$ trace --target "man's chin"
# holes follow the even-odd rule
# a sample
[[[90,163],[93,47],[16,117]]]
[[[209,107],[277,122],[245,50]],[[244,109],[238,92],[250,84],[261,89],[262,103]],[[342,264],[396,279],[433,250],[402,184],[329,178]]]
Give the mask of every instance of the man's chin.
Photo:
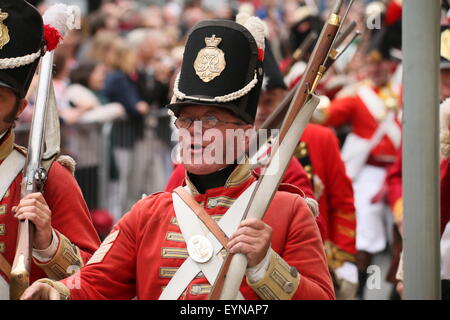
[[[188,172],[192,174],[199,175],[205,175],[213,173],[225,167],[227,165],[225,164],[184,164],[184,166],[187,171]]]

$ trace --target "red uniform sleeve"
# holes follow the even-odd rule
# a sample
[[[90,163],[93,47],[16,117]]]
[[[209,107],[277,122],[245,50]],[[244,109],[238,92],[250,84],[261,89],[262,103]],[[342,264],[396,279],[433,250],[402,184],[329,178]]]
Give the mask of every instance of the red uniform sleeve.
[[[400,147],[397,158],[394,164],[390,168],[387,173],[386,182],[388,189],[388,201],[392,209],[393,209],[397,201],[402,198],[402,152]]]
[[[292,157],[284,175],[282,182],[293,185],[299,188],[303,191],[306,197],[311,198],[315,198],[310,179],[308,177],[306,172],[303,167],[298,160],[294,157]]]
[[[174,169],[170,178],[169,179],[165,189],[166,192],[171,192],[176,188],[183,185],[186,174],[186,170],[182,164],[178,164],[180,165],[176,165],[175,169]]]
[[[345,166],[341,158],[338,141],[334,133],[327,136],[327,146],[324,150],[328,152],[328,159],[335,159],[332,161],[327,161],[328,166],[327,175],[327,194],[329,206],[329,221],[330,239],[338,248],[351,254],[356,254],[356,217],[354,203],[353,189],[351,181],[347,176]]]
[[[441,201],[441,236],[446,226],[450,219],[450,159],[445,158],[441,160],[440,167],[440,187],[441,195],[440,193]]]
[[[93,226],[90,214],[79,187],[73,175],[64,167],[55,161],[50,168],[47,181],[44,188],[44,196],[46,201],[52,212],[52,227],[64,235],[74,244],[80,249],[80,253],[85,264],[98,247],[100,243],[99,237]]]
[[[338,127],[345,124],[349,124],[353,123],[353,120],[356,114],[356,109],[358,102],[357,97],[346,97],[342,98],[338,98],[332,101],[330,105],[327,110],[327,117],[325,121],[324,125],[334,127]]]
[[[61,281],[70,289],[70,297],[74,300],[130,300],[136,296],[136,238],[137,218],[140,204],[136,204],[117,224],[90,260],[88,265],[84,267],[77,273]]]
[[[290,230],[287,236],[287,241],[284,252],[280,254],[286,262],[292,266],[296,267],[300,275],[300,279],[299,286],[293,298],[303,300],[307,299],[312,300],[335,299],[334,291],[326,260],[322,241],[318,227],[314,218],[305,202],[298,196],[292,209],[296,213],[290,223]]]

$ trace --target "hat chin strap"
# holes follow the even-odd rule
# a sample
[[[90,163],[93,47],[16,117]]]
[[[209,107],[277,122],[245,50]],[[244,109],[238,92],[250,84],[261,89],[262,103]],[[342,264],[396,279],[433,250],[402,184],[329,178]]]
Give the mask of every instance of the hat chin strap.
[[[0,69],[12,69],[27,65],[32,63],[41,56],[41,50],[40,48],[37,52],[20,57],[8,58],[6,58],[0,59]]]
[[[179,72],[175,80],[173,92],[177,99],[182,100],[187,99],[206,102],[214,102],[223,103],[239,99],[249,93],[255,86],[258,82],[257,74],[255,69],[254,77],[246,86],[234,92],[221,96],[217,96],[213,98],[203,98],[194,96],[190,96],[180,91],[178,86],[179,84],[180,74]]]

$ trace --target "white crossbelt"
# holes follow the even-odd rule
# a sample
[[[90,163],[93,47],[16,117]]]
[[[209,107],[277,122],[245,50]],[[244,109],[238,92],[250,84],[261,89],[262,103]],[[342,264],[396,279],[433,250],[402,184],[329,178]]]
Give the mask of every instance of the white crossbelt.
[[[178,298],[189,284],[201,270],[210,284],[214,283],[217,277],[223,261],[218,257],[218,253],[222,250],[222,246],[212,233],[205,229],[196,215],[175,192],[172,196],[174,208],[180,229],[187,244],[190,242],[189,240],[198,235],[206,237],[212,245],[213,251],[212,257],[207,261],[203,263],[197,262],[190,255],[177,271],[159,297],[160,300],[174,300]],[[257,182],[255,181],[250,187],[246,189],[227,211],[218,223],[219,226],[228,237],[237,229],[239,225]],[[243,298],[240,292],[237,298]]]
[[[361,86],[358,91],[359,96],[366,106],[371,115],[379,122],[385,117],[386,108],[385,104],[376,93],[373,89],[367,86]],[[384,133],[391,141],[395,148],[399,147],[401,143],[401,130],[395,121],[395,117],[389,117],[384,120],[385,124]]]
[[[26,158],[21,153],[14,149],[3,162],[0,166],[0,178],[1,176],[0,185],[0,201],[1,201],[12,183],[23,168],[25,164]],[[0,275],[0,300],[9,300],[9,285],[7,281]]]
[[[0,178],[1,176],[0,185],[0,201],[2,200],[7,191],[14,180],[24,167],[26,159],[21,153],[14,149],[5,160],[4,160],[0,166]]]

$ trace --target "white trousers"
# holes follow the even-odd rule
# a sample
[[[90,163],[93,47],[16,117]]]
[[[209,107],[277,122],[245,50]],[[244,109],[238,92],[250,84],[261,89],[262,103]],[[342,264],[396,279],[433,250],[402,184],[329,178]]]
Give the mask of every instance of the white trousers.
[[[446,226],[443,234],[441,238],[441,279],[450,279],[450,221]]]
[[[387,203],[383,201],[372,203],[374,196],[380,191],[384,184],[387,172],[386,169],[377,166],[365,165],[353,183],[357,219],[356,242],[356,249],[360,251],[365,251],[374,254],[382,251],[385,249],[387,242],[391,240],[392,228],[392,214]]]

